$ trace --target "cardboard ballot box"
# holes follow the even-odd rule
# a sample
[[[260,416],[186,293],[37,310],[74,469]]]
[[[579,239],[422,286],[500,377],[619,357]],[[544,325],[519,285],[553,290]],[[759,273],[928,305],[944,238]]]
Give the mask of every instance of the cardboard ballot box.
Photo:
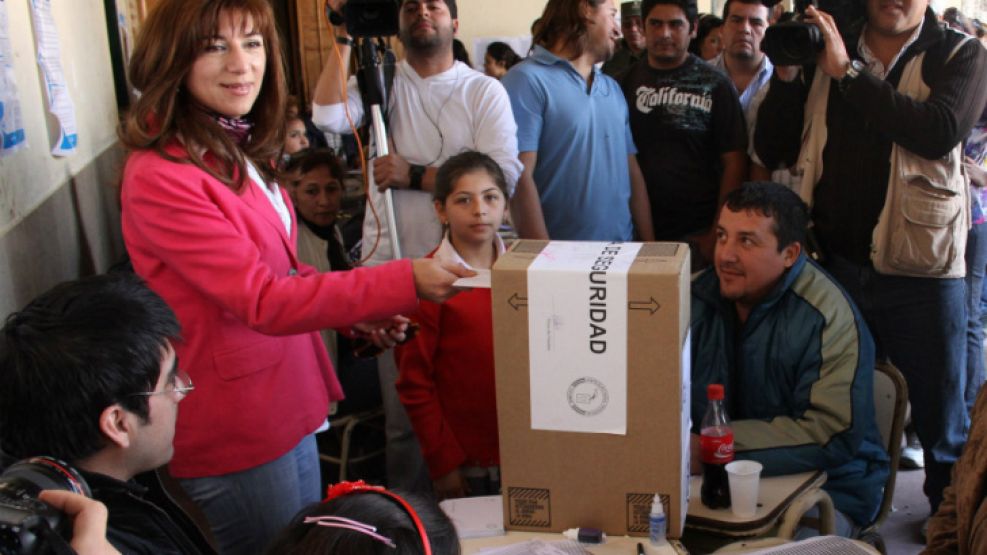
[[[689,249],[685,244],[519,241],[497,261],[492,271],[492,296],[495,340],[496,387],[505,529],[555,532],[574,527],[596,527],[612,535],[646,535],[653,494],[663,495],[669,537],[680,537],[688,501],[689,356]]]

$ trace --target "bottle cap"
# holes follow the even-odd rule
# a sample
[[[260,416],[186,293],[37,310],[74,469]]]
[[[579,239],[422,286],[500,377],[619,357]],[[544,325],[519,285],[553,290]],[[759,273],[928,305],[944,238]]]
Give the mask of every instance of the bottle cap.
[[[719,401],[724,399],[724,388],[722,384],[709,384],[707,388],[707,394],[708,400],[715,400]]]
[[[659,494],[655,494],[653,500],[651,508],[651,514],[660,515],[664,514],[663,504]]]
[[[582,527],[580,528],[574,528],[563,531],[562,535],[568,539],[577,541],[581,543],[598,544],[606,542],[606,535],[602,530],[594,528],[588,528]]]

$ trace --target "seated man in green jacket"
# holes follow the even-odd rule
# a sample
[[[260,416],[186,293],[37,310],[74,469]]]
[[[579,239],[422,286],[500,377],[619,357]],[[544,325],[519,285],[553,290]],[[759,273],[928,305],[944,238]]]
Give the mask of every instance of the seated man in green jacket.
[[[717,221],[714,266],[696,278],[692,290],[692,420],[696,434],[706,408],[706,386],[712,382],[725,385],[726,407],[733,424],[736,458],[756,460],[764,465],[763,476],[789,474],[821,469],[828,473],[825,488],[837,508],[837,532],[849,536],[855,527],[869,524],[879,506],[890,465],[875,423],[873,396],[874,343],[865,323],[845,292],[802,251],[807,225],[807,207],[793,191],[774,183],[747,183],[728,196]]]

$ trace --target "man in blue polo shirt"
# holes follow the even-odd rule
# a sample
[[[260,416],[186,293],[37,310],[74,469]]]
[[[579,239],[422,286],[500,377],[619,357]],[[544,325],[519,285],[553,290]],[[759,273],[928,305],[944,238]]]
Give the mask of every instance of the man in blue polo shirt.
[[[524,166],[512,204],[514,221],[521,237],[569,240],[626,241],[632,239],[653,240],[650,205],[643,177],[635,157],[636,151],[630,132],[628,109],[619,85],[595,66],[612,56],[618,34],[613,3],[609,0],[549,0],[534,33],[534,51],[526,61],[517,65],[501,80],[509,94],[518,128],[519,157]]]

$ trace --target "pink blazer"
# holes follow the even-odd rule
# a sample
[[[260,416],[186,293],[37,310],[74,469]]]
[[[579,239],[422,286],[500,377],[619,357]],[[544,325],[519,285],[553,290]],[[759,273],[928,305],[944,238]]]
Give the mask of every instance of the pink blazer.
[[[296,259],[296,223],[293,212],[290,237],[265,193],[251,182],[239,194],[191,164],[168,161],[150,150],[131,153],[124,171],[121,196],[123,237],[135,270],[174,310],[182,327],[182,339],[175,344],[180,366],[189,373],[196,388],[180,405],[170,472],[181,478],[220,475],[254,467],[279,458],[320,425],[327,416],[329,402],[343,396],[318,331],[415,311],[417,302],[410,260],[346,272],[320,273]],[[182,157],[184,150],[174,145],[167,152]],[[292,205],[282,190],[287,206]]]

